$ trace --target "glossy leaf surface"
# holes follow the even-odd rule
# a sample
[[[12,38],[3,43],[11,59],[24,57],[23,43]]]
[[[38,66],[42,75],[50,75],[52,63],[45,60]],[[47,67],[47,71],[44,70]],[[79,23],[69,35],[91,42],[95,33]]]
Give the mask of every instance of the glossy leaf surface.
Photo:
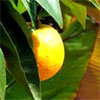
[[[59,0],[36,0],[49,14],[53,17],[60,27],[61,29],[63,26],[63,21],[62,17],[61,10],[59,2]]]

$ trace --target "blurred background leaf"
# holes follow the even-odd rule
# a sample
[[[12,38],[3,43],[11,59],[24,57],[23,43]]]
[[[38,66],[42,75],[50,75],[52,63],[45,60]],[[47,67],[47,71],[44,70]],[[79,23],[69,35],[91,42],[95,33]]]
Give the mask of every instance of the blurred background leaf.
[[[80,4],[85,6],[87,10],[87,14],[92,18],[93,18],[94,21],[94,18],[97,23],[100,23],[100,16],[99,18],[100,14],[100,9],[99,9],[93,5],[95,4],[91,3],[94,2],[95,3],[96,1],[96,3],[95,6],[96,4],[100,6],[99,2],[100,4],[100,1],[98,0],[72,0]]]
[[[83,32],[83,28],[81,26],[80,28],[80,23],[77,21],[76,21],[71,24],[70,25],[61,35],[62,39],[64,40],[72,36],[77,34],[77,33],[81,34],[79,33]]]
[[[50,99],[55,100],[59,99],[68,100],[73,100],[73,99],[76,95],[81,81],[84,74],[86,70],[88,63],[90,57],[93,49],[93,46],[95,41],[97,30],[97,25],[89,21],[88,20],[86,24],[88,24],[87,27],[89,24],[89,28],[88,31],[86,26],[86,31],[82,32],[81,34],[74,37],[65,41],[65,53],[66,51],[65,60],[62,69],[52,78],[48,80],[41,83],[42,98],[45,100],[46,99]],[[76,31],[77,30],[81,27],[77,27]],[[77,26],[77,23],[76,24]],[[73,28],[72,29],[73,31]],[[70,33],[70,30],[69,31]]]
[[[23,2],[22,4],[22,0],[15,0],[15,3],[14,2],[14,0],[9,0],[15,9],[21,14],[25,12],[26,11],[26,7],[25,9]],[[16,3],[16,6],[15,4]]]
[[[62,17],[61,10],[59,2],[59,0],[36,0],[49,14],[53,17],[60,27],[61,28],[63,28],[63,21]]]
[[[62,9],[63,22],[63,31],[67,29],[71,23],[72,15],[70,9],[61,2],[60,1],[61,11]]]
[[[6,90],[5,92],[6,87],[6,74],[5,61],[3,53],[1,47],[0,49],[0,100],[4,100],[5,96],[5,95]]]
[[[69,8],[70,8],[70,9],[72,13],[81,24],[83,27],[84,29],[85,27],[86,18],[87,14],[86,7],[82,5],[72,1],[73,0],[61,0],[63,4]],[[66,7],[66,9],[67,9],[67,8]]]

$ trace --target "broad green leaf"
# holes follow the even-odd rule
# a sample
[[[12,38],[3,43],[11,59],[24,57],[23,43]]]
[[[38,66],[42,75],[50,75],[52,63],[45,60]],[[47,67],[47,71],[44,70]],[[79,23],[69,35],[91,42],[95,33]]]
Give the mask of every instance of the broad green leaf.
[[[8,51],[9,53],[8,52],[6,57],[5,55],[7,62],[7,67],[13,76],[16,80],[17,81],[23,86],[30,95],[31,96],[37,100],[40,100],[37,98],[40,98],[36,95],[38,95],[38,89],[35,89],[38,87],[35,86],[35,82],[33,87],[32,88],[32,83],[28,83],[28,81],[34,82],[32,81],[34,80],[30,80],[27,81],[26,77],[21,65],[22,61],[21,63],[20,60],[18,53],[14,44],[13,43],[13,42],[9,36],[8,33],[2,25],[0,26],[2,26],[1,33],[3,34],[0,34],[2,38],[1,40],[1,44],[0,44],[4,51],[6,48],[7,53]],[[33,75],[27,75],[27,78],[30,79],[32,76]],[[30,89],[34,88],[34,90],[33,91]],[[34,91],[35,91],[35,93],[31,93]],[[25,63],[24,60],[23,62]],[[25,70],[28,71],[30,70]],[[28,74],[27,72],[26,74]]]
[[[5,61],[3,53],[0,47],[0,100],[4,100],[5,96],[6,84],[6,74]]]
[[[87,14],[86,7],[71,0],[61,0],[63,3],[65,5],[70,8],[70,9],[72,13],[81,24],[83,27],[84,29],[85,27],[86,18]]]
[[[37,100],[40,100],[40,85],[37,67],[34,55],[32,49],[30,48],[26,38],[21,28],[20,27],[13,18],[10,14],[9,11],[8,6],[6,6],[3,4],[2,10],[3,10],[7,13],[3,13],[2,11],[2,17],[3,15],[2,20],[3,24],[6,29],[6,33],[9,35],[11,40],[12,40],[10,44],[9,43],[9,47],[10,49],[10,45],[12,42],[15,47],[15,50],[9,49],[11,50],[7,49],[12,53],[8,56],[6,57],[9,57],[7,64],[10,61],[12,60],[13,61],[12,63],[10,62],[11,64],[10,66],[9,64],[9,69],[12,73],[16,80],[22,84],[27,91],[31,96],[32,97]],[[6,45],[8,49],[8,44],[3,40],[5,40],[3,37],[1,44],[2,42],[4,46]],[[7,4],[7,2],[4,3]],[[14,66],[14,68],[11,67]],[[16,53],[15,51],[16,49]],[[17,56],[16,54],[17,52]],[[18,60],[16,60],[17,58]],[[18,62],[19,61],[19,64]]]
[[[7,89],[6,93],[5,100],[16,100],[14,99],[19,100],[32,100],[32,98],[30,98],[26,91],[24,89],[20,84],[17,83],[12,86],[10,87],[12,88]]]
[[[87,0],[89,1],[97,8],[100,10],[100,4],[96,1],[98,0]]]
[[[59,0],[36,0],[49,14],[53,17],[60,27],[61,28],[63,28],[63,21],[62,17],[61,10],[59,2]]]
[[[14,0],[9,0],[15,9],[21,14],[25,12],[26,11],[26,7],[25,9],[23,2],[22,4],[22,0],[18,0],[17,4],[18,3],[16,6],[13,1]]]
[[[2,24],[3,23],[0,23],[1,29],[0,37],[1,36],[2,37],[1,40],[1,44],[0,42],[1,47],[4,51],[9,52],[9,54],[8,52],[6,57],[5,55],[7,63],[7,67],[16,80],[24,86],[29,93],[29,87],[28,89],[27,82],[25,76],[25,75],[22,68],[21,69],[21,64],[19,58],[16,48],[13,43],[7,32]],[[19,73],[21,74],[18,74]]]
[[[23,3],[25,7],[28,12],[32,22],[32,27],[35,28],[36,26],[36,0],[22,0]]]
[[[42,97],[44,100],[48,99],[51,100],[73,100],[76,95],[77,92],[80,84],[80,82],[86,70],[88,63],[90,57],[93,49],[93,47],[95,40],[96,36],[97,28],[96,24],[94,24],[88,21],[90,29],[87,30],[85,31],[81,34],[66,41],[65,40],[64,46],[65,44],[65,60],[63,65],[61,69],[55,76],[48,80],[41,83],[41,87]],[[78,30],[80,27],[77,28],[77,29]],[[87,27],[85,28],[87,29]],[[77,26],[77,23],[76,24]],[[73,28],[72,29],[73,31]],[[69,31],[70,33],[70,30]]]

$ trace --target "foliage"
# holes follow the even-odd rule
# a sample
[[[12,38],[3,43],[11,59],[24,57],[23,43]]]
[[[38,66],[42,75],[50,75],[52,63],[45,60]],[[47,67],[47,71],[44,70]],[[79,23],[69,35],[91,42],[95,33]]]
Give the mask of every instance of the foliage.
[[[0,66],[1,64],[0,69],[0,96],[1,100],[4,100],[5,95],[6,83],[6,76],[5,63],[4,56],[2,51],[0,47]]]
[[[50,99],[55,100],[60,99],[67,100],[71,100],[75,97],[79,87],[80,83],[85,72],[86,71],[89,59],[93,50],[94,43],[96,38],[96,34],[98,29],[98,23],[100,23],[100,18],[98,17],[100,13],[100,7],[99,3],[95,0],[85,0],[87,1],[79,0],[26,0],[11,0],[7,1],[0,1],[2,5],[1,6],[1,10],[0,29],[1,27],[0,36],[0,99],[2,100],[6,99],[33,100]],[[63,40],[65,48],[65,60],[62,68],[55,76],[48,80],[44,81],[40,83],[37,66],[33,51],[32,50],[33,46],[31,36],[31,31],[34,31],[35,27],[36,29],[40,23],[48,24],[52,26],[57,30],[59,31]],[[31,29],[27,26],[28,21],[31,23]],[[74,16],[75,21],[71,21]],[[64,29],[64,28],[67,24],[67,28]],[[27,21],[27,18],[30,19]],[[5,67],[6,64],[6,69]]]

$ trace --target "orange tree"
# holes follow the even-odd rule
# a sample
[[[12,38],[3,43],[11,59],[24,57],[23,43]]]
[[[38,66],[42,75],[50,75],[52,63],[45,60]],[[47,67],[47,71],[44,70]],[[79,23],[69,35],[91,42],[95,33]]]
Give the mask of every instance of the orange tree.
[[[81,81],[83,76],[86,71],[89,59],[90,59],[93,49],[100,22],[100,6],[98,0],[40,0],[5,0],[0,1],[1,5],[0,32],[0,100],[16,99],[19,100],[49,100],[47,99],[54,100],[60,99],[63,100],[73,100],[76,96]],[[35,33],[35,39],[32,40],[32,34],[38,29],[40,24],[47,24],[49,28],[40,29],[40,31]],[[44,81],[40,81],[41,77],[40,73],[39,66],[41,66],[42,72],[42,77],[49,75],[52,75]],[[62,48],[59,41],[61,41],[64,46],[64,51]],[[56,39],[55,32],[59,38]],[[64,62],[62,61],[64,57]],[[36,52],[33,50],[36,49]],[[50,42],[50,38],[52,38]],[[37,59],[39,59],[39,63]],[[53,44],[58,43],[55,45]],[[49,71],[48,67],[49,65]],[[41,42],[39,43],[36,42]]]

